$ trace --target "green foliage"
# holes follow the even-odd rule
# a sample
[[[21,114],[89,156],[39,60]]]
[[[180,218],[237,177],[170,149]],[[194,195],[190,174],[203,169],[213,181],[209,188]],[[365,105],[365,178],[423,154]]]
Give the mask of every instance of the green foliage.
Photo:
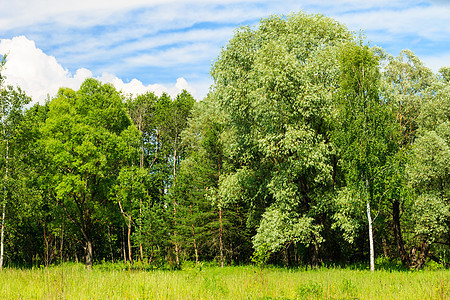
[[[251,208],[247,221],[259,231],[253,240],[255,247],[266,243],[272,250],[279,249],[293,239],[309,245],[313,240],[320,241],[319,225],[314,217],[319,213],[314,209],[321,201],[320,194],[330,187],[332,170],[330,163],[332,148],[327,139],[330,122],[332,95],[336,88],[338,70],[336,53],[342,43],[353,38],[345,27],[326,17],[300,13],[284,17],[275,16],[262,20],[257,28],[242,27],[229,42],[213,65],[212,74],[214,81],[214,96],[229,118],[229,127],[234,136],[227,145],[238,167],[221,181],[220,192],[229,203],[240,199]]]
[[[436,131],[426,131],[414,144],[411,163],[408,169],[409,177],[413,184],[421,187],[426,190],[429,189],[441,189],[441,191],[445,193],[445,183],[450,175],[450,169],[449,165],[450,161],[450,148],[445,135],[449,132],[450,126],[444,123],[439,126]]]
[[[19,124],[23,119],[23,114],[24,106],[29,103],[31,99],[19,88],[15,88],[11,86],[4,87],[5,77],[1,74],[6,64],[6,55],[2,55],[0,63],[0,154],[0,187],[1,227],[0,232],[1,237],[0,246],[0,270],[3,268],[5,255],[5,231],[8,235],[10,230],[4,230],[13,226],[14,222],[10,216],[10,212],[14,212],[14,208],[21,207],[13,204],[19,199],[25,195],[22,187],[21,176],[24,172],[24,167],[16,157],[19,156],[18,132],[20,128]],[[14,241],[14,232],[10,236]]]
[[[323,298],[323,288],[321,284],[317,282],[316,282],[311,281],[306,284],[300,285],[297,289],[297,294],[300,299],[319,299]]]
[[[151,92],[134,97],[121,95],[112,85],[88,78],[77,91],[62,87],[56,96],[45,104],[24,108],[31,100],[18,88],[6,87],[0,71],[1,112],[0,167],[1,208],[5,215],[5,263],[21,265],[50,265],[57,262],[86,260],[88,265],[104,260],[103,272],[116,269],[132,271],[175,268],[196,263],[194,281],[213,298],[231,298],[236,287],[224,286],[217,270],[208,279],[200,266],[202,261],[233,265],[253,261],[258,267],[270,262],[290,265],[309,264],[313,266],[350,264],[365,269],[367,265],[359,263],[368,255],[366,229],[373,225],[375,253],[381,268],[405,268],[420,269],[435,262],[448,267],[450,211],[450,100],[449,67],[444,67],[435,75],[408,49],[395,58],[380,48],[371,49],[334,19],[301,12],[287,16],[272,16],[261,20],[257,27],[240,27],[214,61],[211,72],[214,82],[208,97],[198,102],[185,90],[172,99],[167,93],[157,96]],[[339,278],[329,286],[313,278],[289,286],[282,294],[268,293],[266,273],[261,271],[246,293],[237,298],[328,298],[373,297],[359,281]],[[160,297],[140,287],[143,296]],[[6,66],[3,55],[0,70]],[[122,265],[107,264],[124,260]],[[260,282],[267,290],[256,287]],[[62,297],[61,289],[54,297]]]
[[[336,199],[338,209],[334,216],[335,222],[333,226],[342,228],[346,241],[353,242],[354,233],[361,223],[353,221],[354,218],[360,219],[358,215],[350,215],[355,213],[355,208],[361,212],[365,211],[362,207],[366,206],[370,252],[371,271],[374,269],[374,248],[372,210],[376,209],[381,212],[384,194],[377,191],[378,187],[384,184],[379,182],[389,165],[389,158],[397,152],[396,142],[394,138],[397,129],[395,122],[392,106],[381,97],[380,86],[379,57],[375,55],[374,51],[363,45],[354,42],[346,44],[341,50],[339,58],[340,68],[339,93],[336,94],[337,123],[332,134],[332,139],[336,146],[340,157],[339,162],[345,177],[346,187],[337,194]],[[359,197],[359,201],[353,197]]]
[[[77,92],[67,89],[61,89],[57,97],[50,102],[49,110],[45,125],[40,128],[42,136],[41,145],[45,149],[46,159],[48,163],[49,185],[53,191],[58,204],[63,210],[67,218],[79,229],[86,244],[86,265],[92,265],[92,243],[95,228],[107,219],[108,213],[108,196],[121,167],[129,157],[132,146],[129,142],[134,130],[124,108],[121,97],[111,85],[103,85],[92,79],[87,79]],[[134,138],[138,137],[135,132]]]
[[[264,244],[257,248],[256,252],[255,250],[251,258],[251,260],[257,267],[262,268],[265,266],[269,259],[271,254],[271,252],[266,244]]]
[[[378,269],[380,270],[391,271],[406,271],[408,270],[408,266],[403,265],[402,261],[400,259],[396,259],[382,256],[378,256],[376,260],[376,264]]]
[[[378,89],[380,77],[378,69],[378,59],[368,47],[355,44],[347,44],[342,49],[340,59],[341,70],[340,89],[338,96],[338,125],[334,133],[334,138],[340,153],[342,167],[346,171],[348,183],[357,185],[362,181],[372,181],[379,168],[383,165],[388,154],[391,130],[394,123],[389,106],[380,99]]]
[[[332,218],[334,222],[332,226],[333,229],[340,228],[344,239],[352,245],[358,233],[358,230],[362,225],[363,214],[364,208],[360,200],[362,198],[357,190],[351,189],[344,187],[343,189],[337,192],[335,200],[336,211]]]
[[[439,73],[443,81],[444,82],[448,83],[450,80],[450,67],[446,66],[448,67],[442,67],[439,69]]]
[[[269,208],[265,211],[256,235],[254,236],[253,241],[254,246],[258,252],[260,248],[268,247],[271,252],[282,249],[285,245],[292,242],[304,243],[307,247],[315,238],[319,244],[322,240],[320,236],[321,225],[314,225],[314,219],[310,217],[298,217],[293,214],[289,214],[278,209]]]
[[[241,198],[236,194],[230,195],[222,190],[222,183],[229,175],[229,158],[225,152],[224,138],[227,134],[224,124],[227,117],[217,108],[217,102],[213,101],[210,96],[194,106],[193,116],[189,121],[188,125],[181,135],[182,143],[185,148],[186,156],[177,175],[174,187],[172,187],[170,197],[176,200],[177,213],[175,218],[177,234],[176,239],[184,250],[186,254],[185,258],[194,260],[215,258],[221,261],[230,263],[237,258],[242,259],[248,259],[248,231],[246,227],[244,218],[246,209],[242,204]]]
[[[385,65],[380,90],[383,99],[395,108],[396,121],[400,128],[402,134],[399,136],[401,145],[408,145],[412,143],[416,136],[416,132],[419,126],[417,121],[423,106],[428,89],[432,84],[434,80],[434,75],[412,51],[408,50],[403,50],[398,57],[394,57],[384,54],[380,57],[383,61]]]
[[[450,190],[449,186],[450,178],[450,103],[449,99],[450,91],[450,84],[443,78],[432,85],[426,97],[427,101],[424,105],[418,118],[419,122],[418,137],[413,144],[406,170],[408,178],[416,193],[411,210],[410,219],[414,220],[410,231],[412,235],[413,247],[425,242],[425,249],[431,244],[434,251],[440,255],[449,249],[448,246],[450,226]]]

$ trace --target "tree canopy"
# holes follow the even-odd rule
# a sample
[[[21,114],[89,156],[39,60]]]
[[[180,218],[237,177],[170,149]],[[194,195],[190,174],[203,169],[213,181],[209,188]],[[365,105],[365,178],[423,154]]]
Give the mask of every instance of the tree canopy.
[[[198,102],[186,90],[174,97],[165,94],[124,95],[112,86],[92,78],[85,80],[77,91],[64,87],[44,105],[27,106],[30,100],[19,88],[5,87],[0,75],[1,107],[0,176],[2,217],[0,265],[37,265],[82,260],[88,267],[102,261],[137,263],[147,266],[179,268],[185,261],[216,261],[221,265],[247,263],[281,263],[287,266],[370,262],[371,268],[386,262],[400,262],[405,268],[420,269],[431,260],[448,267],[450,236],[450,84],[449,67],[444,67],[435,75],[410,50],[404,50],[396,57],[377,47],[369,47],[363,38],[356,36],[342,24],[328,17],[301,12],[287,16],[273,16],[262,19],[256,27],[240,27],[212,64],[211,73],[214,82],[206,98]]]

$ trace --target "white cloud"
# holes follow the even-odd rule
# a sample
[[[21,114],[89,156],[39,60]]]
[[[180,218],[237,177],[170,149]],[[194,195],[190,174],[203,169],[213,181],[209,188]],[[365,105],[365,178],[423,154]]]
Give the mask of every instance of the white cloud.
[[[424,56],[419,58],[424,62],[426,66],[430,68],[433,72],[437,73],[441,67],[447,66],[450,67],[450,53],[446,53],[448,54],[444,54],[437,56]]]
[[[220,43],[224,44],[232,37],[235,27],[227,26],[214,29],[194,29],[184,32],[176,32],[168,33],[162,36],[150,36],[144,39],[139,39],[135,41],[132,41],[120,47],[119,51],[123,53],[129,52],[140,51],[148,49],[152,49],[169,45],[188,43],[206,43],[213,44]]]
[[[398,35],[405,36],[411,35],[418,36],[432,40],[441,40],[450,34],[450,7],[445,7],[432,6],[428,7],[413,7],[401,9],[382,9],[371,11],[358,11],[344,14],[336,18],[352,28],[360,28],[369,31],[377,31],[381,30],[391,38]]]
[[[408,47],[417,53],[428,55],[430,63],[436,65],[438,61],[449,65],[448,50],[441,47],[450,35],[450,6],[435,4],[447,2],[443,0],[369,0],[365,1],[357,0],[287,0],[283,1],[267,0],[147,0],[78,0],[75,6],[67,0],[46,0],[0,1],[0,27],[7,37],[23,34],[36,41],[38,47],[56,57],[41,57],[46,71],[32,71],[32,68],[42,69],[34,58],[29,64],[18,61],[14,68],[10,60],[8,70],[26,68],[25,75],[9,75],[10,79],[16,76],[22,87],[34,85],[33,90],[40,93],[35,99],[44,99],[47,93],[53,94],[62,84],[76,89],[85,77],[102,74],[99,78],[108,78],[126,92],[152,90],[156,92],[176,90],[176,78],[182,76],[188,79],[191,91],[197,98],[205,96],[211,81],[208,77],[211,62],[219,55],[220,50],[233,34],[233,29],[240,25],[253,25],[261,18],[274,14],[289,14],[303,9],[308,13],[322,13],[346,24],[352,30],[364,29],[371,43],[383,46],[396,55],[400,49]],[[164,84],[148,84],[157,71],[167,78]],[[139,78],[125,81],[111,74],[118,74],[122,77]],[[60,64],[72,70],[87,66],[72,74]],[[30,77],[33,72],[41,79],[35,81]],[[442,53],[441,57],[432,57],[434,53]],[[405,47],[405,41],[413,41]],[[436,44],[440,49],[433,49]]]
[[[198,94],[196,90],[188,84],[184,78],[178,78],[175,84],[165,85],[159,84],[155,84],[145,85],[140,81],[136,79],[132,79],[130,82],[126,83],[122,80],[114,75],[109,73],[103,73],[102,76],[98,77],[99,80],[106,83],[112,83],[116,88],[126,94],[136,95],[145,93],[150,90],[159,96],[165,92],[172,97],[174,97],[179,94],[182,90],[186,90],[191,93],[194,97]]]
[[[56,61],[55,57],[49,56],[36,47],[34,42],[23,36],[19,36],[12,39],[2,39],[0,43],[0,53],[7,54],[7,61],[4,72],[7,84],[18,85],[32,97],[36,101],[44,102],[48,95],[53,96],[61,86],[66,86],[72,88],[78,87],[85,78],[93,76],[91,72],[85,69],[79,69],[73,76]]]
[[[78,69],[73,76],[67,69],[65,69],[61,66],[54,57],[46,55],[43,51],[37,48],[34,41],[30,40],[23,36],[19,36],[11,39],[4,39],[0,40],[0,53],[7,54],[7,62],[3,74],[6,78],[6,83],[11,85],[20,86],[28,95],[32,97],[33,101],[43,103],[47,98],[55,95],[60,87],[68,87],[77,90],[81,84],[86,78],[93,77],[93,73],[90,70],[83,68]],[[152,91],[159,95],[165,92],[172,96],[177,95],[181,90],[185,89],[192,93],[194,97],[199,96],[197,91],[187,83],[184,78],[178,78],[177,82],[171,85],[154,84],[144,85],[141,81],[134,79],[127,83],[123,82],[121,79],[110,73],[105,73],[97,79],[103,82],[108,82],[114,84],[118,90],[122,90],[125,94],[138,94]]]
[[[209,59],[212,52],[220,53],[220,48],[204,43],[197,43],[161,50],[153,53],[136,56],[125,59],[125,65],[140,66],[170,67],[180,65],[190,64]]]
[[[429,0],[429,2],[435,3],[441,5],[450,5],[450,2],[447,0]]]
[[[161,11],[156,14],[152,14],[152,19],[160,20],[183,22],[179,12],[189,15],[195,14],[198,18],[202,16],[203,11],[191,8],[197,8],[203,6],[220,6],[222,10],[231,4],[237,4],[241,6],[256,3],[270,3],[275,1],[262,1],[248,0],[244,1],[234,0],[212,0],[208,1],[202,0],[129,0],[125,1],[121,0],[78,0],[76,4],[67,0],[46,0],[45,4],[40,0],[28,0],[26,1],[0,1],[0,28],[7,30],[22,26],[29,26],[33,24],[52,22],[65,26],[87,27],[99,24],[110,24],[116,21],[112,16],[128,11],[141,9],[147,7],[155,8],[156,11],[163,7]],[[205,16],[214,16],[214,12],[205,15]],[[239,15],[245,14],[243,10]],[[228,20],[232,14],[227,16]]]

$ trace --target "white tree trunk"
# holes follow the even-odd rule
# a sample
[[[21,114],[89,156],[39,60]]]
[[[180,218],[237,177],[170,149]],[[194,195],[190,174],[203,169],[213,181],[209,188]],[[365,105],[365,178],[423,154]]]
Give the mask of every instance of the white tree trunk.
[[[174,234],[173,232],[175,239],[175,257],[177,268],[180,264],[179,257],[179,245],[177,241],[176,240],[177,233],[175,229],[174,230]],[[175,219],[176,211],[176,204],[174,199],[174,217]],[[175,226],[176,224],[176,219],[175,221]]]
[[[177,152],[177,131],[175,135],[174,145],[173,164],[173,179],[172,185],[176,184],[175,183],[176,172]],[[179,245],[177,241],[176,240],[177,233],[175,229],[174,228],[175,246],[175,253],[176,263],[177,267],[180,266],[179,255],[180,250],[179,249]],[[176,220],[176,207],[177,205],[175,197],[173,198],[174,214],[175,225],[177,225]]]
[[[0,271],[3,267],[4,253],[4,239],[5,221],[6,205],[7,195],[6,186],[8,179],[9,148],[9,144],[8,140],[6,136],[5,121],[5,116],[3,102],[2,105],[2,118],[3,130],[3,134],[6,140],[6,145],[5,166],[5,174],[4,191],[4,196],[2,208],[1,234],[0,241]]]
[[[369,227],[369,237],[370,255],[370,269],[373,273],[374,271],[374,248],[373,241],[372,222],[371,213],[369,200],[367,200],[367,215]]]

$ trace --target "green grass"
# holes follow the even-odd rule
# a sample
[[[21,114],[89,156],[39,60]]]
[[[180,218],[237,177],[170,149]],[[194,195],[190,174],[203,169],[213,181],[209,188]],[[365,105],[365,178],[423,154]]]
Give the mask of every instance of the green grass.
[[[91,270],[86,270],[81,264],[66,264],[61,266],[33,269],[4,269],[0,274],[0,299],[450,299],[449,285],[450,281],[450,270],[435,270],[412,272],[392,271],[378,271],[371,273],[365,270],[333,269],[301,270],[274,268],[260,269],[250,266],[220,268],[215,266],[202,267],[188,266],[179,271],[157,270],[148,271],[136,270],[115,270],[108,267],[96,266]]]

